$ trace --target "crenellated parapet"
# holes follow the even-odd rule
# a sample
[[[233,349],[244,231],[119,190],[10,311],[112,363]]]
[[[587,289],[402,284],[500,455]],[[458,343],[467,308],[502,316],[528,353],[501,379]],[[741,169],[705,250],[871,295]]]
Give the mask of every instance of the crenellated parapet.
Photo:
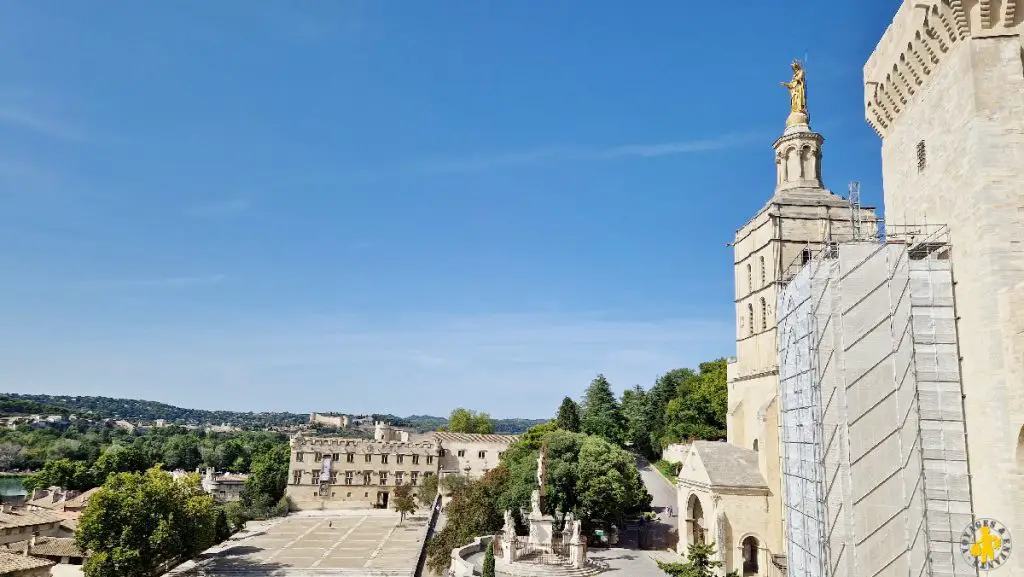
[[[896,15],[864,67],[865,99],[865,112],[867,121],[878,134],[884,137],[889,128],[916,94],[926,87],[930,77],[957,45],[973,38],[1019,35],[1024,9],[1018,11],[1018,4],[1024,5],[1024,0],[904,0]]]

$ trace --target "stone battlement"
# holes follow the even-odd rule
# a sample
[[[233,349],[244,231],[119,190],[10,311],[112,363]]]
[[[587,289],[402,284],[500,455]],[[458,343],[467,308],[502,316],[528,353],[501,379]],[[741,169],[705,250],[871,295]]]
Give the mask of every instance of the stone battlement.
[[[917,92],[926,88],[929,78],[957,45],[971,39],[998,36],[1019,36],[1024,15],[1024,0],[904,0],[893,20],[864,67],[865,111],[867,122],[884,138],[888,130]]]

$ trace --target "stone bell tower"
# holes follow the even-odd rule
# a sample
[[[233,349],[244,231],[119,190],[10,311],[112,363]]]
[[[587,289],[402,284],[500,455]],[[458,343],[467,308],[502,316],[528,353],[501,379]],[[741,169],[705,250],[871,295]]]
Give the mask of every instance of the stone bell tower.
[[[794,61],[792,81],[782,83],[790,92],[790,109],[781,135],[773,144],[776,169],[776,182],[772,195],[753,217],[735,232],[734,254],[736,324],[736,357],[728,365],[728,399],[727,428],[728,442],[752,452],[768,492],[767,504],[763,495],[757,505],[763,512],[762,518],[731,528],[737,537],[745,533],[755,536],[759,548],[770,553],[767,558],[784,555],[784,508],[782,496],[781,445],[779,434],[779,353],[777,339],[776,305],[780,288],[799,267],[830,243],[873,237],[877,234],[878,219],[872,207],[858,206],[829,190],[822,180],[822,148],[825,138],[812,130],[807,104],[806,78],[802,64]],[[735,557],[740,545],[737,541],[722,550],[727,569],[739,566]]]

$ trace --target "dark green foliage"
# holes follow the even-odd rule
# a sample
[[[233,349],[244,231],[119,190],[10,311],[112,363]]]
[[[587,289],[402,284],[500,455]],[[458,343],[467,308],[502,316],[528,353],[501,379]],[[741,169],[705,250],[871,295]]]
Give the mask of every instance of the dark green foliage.
[[[289,445],[281,444],[268,449],[252,458],[252,469],[241,495],[242,502],[255,516],[267,516],[267,510],[282,499],[286,488],[290,453]]]
[[[434,574],[444,574],[450,564],[451,549],[469,544],[475,537],[497,532],[503,526],[503,511],[498,508],[499,495],[508,482],[508,470],[503,466],[489,472],[481,479],[469,481],[454,492],[446,508],[447,521],[443,529],[432,538],[427,546],[428,559],[426,564]]]
[[[581,427],[581,420],[579,407],[575,401],[569,397],[565,397],[562,402],[559,408],[556,420],[557,426],[564,430],[572,432],[579,432]]]
[[[437,495],[438,487],[438,475],[430,475],[423,478],[417,497],[420,504],[424,507],[429,507],[433,505]]]
[[[715,545],[711,544],[694,544],[688,546],[687,563],[670,563],[658,562],[658,567],[667,574],[676,577],[717,577],[718,572],[714,570],[723,567],[722,562],[712,559],[716,552]],[[732,572],[725,577],[738,577],[738,573]]]
[[[650,397],[642,387],[637,385],[633,388],[627,389],[622,393],[621,410],[624,420],[624,443],[634,451],[649,457],[654,455],[650,432],[653,426],[652,405]]]
[[[493,541],[490,541],[487,546],[481,572],[482,577],[495,577],[495,562]]]
[[[412,492],[412,486],[408,484],[396,486],[393,492],[393,506],[394,510],[400,513],[400,523],[403,523],[406,515],[414,513],[416,509],[416,502]]]
[[[623,420],[620,408],[608,382],[603,375],[599,374],[591,383],[585,393],[582,405],[581,424],[581,431],[587,434],[600,436],[612,444],[621,445],[623,438]]]
[[[93,496],[82,515],[75,536],[77,547],[91,553],[85,563],[84,572],[87,577],[140,577],[153,575],[168,565],[191,557],[215,543],[217,538],[219,510],[214,504],[213,498],[202,491],[198,475],[190,475],[180,480],[173,480],[169,473],[154,468],[144,473],[120,473],[110,476],[99,492]]]
[[[676,385],[676,396],[670,400],[665,409],[664,427],[660,441],[660,448],[670,443],[694,439],[716,440],[726,438],[726,414],[728,402],[727,379],[727,363],[725,359],[718,360],[699,364],[699,373],[684,374]]]
[[[456,433],[487,434],[495,433],[494,422],[487,413],[479,413],[463,408],[458,408],[453,410],[447,422],[447,424],[438,429]]]

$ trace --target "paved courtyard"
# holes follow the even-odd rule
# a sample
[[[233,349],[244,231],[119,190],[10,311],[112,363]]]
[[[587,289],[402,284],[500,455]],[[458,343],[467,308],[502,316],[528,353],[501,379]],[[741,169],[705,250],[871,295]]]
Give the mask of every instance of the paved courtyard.
[[[401,526],[397,515],[374,512],[358,513],[350,512],[340,514],[292,515],[271,524],[259,525],[219,547],[205,552],[197,565],[172,573],[178,575],[235,575],[248,572],[269,575],[311,574],[328,575],[335,573],[342,575],[410,575],[416,566],[427,521],[425,517],[407,518]]]

